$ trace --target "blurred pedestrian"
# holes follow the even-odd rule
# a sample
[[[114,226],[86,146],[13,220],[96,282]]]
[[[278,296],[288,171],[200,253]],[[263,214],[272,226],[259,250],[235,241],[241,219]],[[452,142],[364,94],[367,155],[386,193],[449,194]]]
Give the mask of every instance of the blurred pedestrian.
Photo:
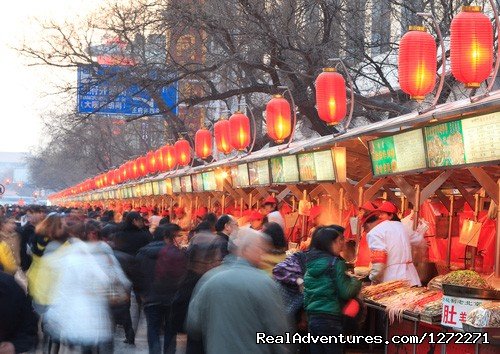
[[[272,276],[272,272],[275,266],[279,263],[285,260],[286,256],[287,244],[283,230],[279,224],[274,222],[270,222],[265,224],[262,230],[263,233],[268,236],[271,241],[270,247],[266,251],[262,258],[262,261],[260,267],[263,270],[270,276]]]
[[[4,272],[0,271],[0,353],[5,354],[23,353],[33,350],[37,342],[37,326],[38,318],[33,309],[30,301],[22,289],[16,282],[14,277]]]
[[[257,344],[256,333],[261,332],[271,335],[285,335],[289,328],[281,298],[276,284],[259,269],[261,258],[270,244],[262,234],[249,228],[240,229],[237,243],[239,259],[231,263],[212,270],[203,276],[196,288],[189,307],[187,323],[188,334],[195,339],[203,339],[204,349],[207,354],[230,353],[289,353],[288,347],[283,344]]]

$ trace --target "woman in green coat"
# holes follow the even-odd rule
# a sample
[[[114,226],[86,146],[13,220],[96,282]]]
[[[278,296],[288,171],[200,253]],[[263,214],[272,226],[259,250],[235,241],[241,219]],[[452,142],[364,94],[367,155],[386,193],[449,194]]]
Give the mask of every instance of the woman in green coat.
[[[343,307],[348,300],[357,296],[361,288],[361,281],[350,277],[346,273],[346,266],[345,261],[340,255],[344,247],[343,227],[336,225],[317,228],[312,237],[311,247],[307,255],[307,269],[304,279],[304,303],[306,312],[308,316],[309,330],[312,336],[339,336],[343,331],[341,317]],[[311,345],[311,354],[318,354],[343,353],[343,345],[332,340],[331,344],[323,344],[319,342]]]

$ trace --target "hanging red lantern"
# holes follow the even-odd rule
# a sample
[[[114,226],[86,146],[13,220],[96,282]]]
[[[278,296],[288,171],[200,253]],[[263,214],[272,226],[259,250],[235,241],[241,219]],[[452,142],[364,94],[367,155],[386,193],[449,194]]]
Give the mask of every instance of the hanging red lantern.
[[[341,122],[345,118],[347,110],[346,89],[345,81],[342,75],[336,72],[335,68],[325,68],[321,74],[316,78],[316,102],[319,118],[329,125],[335,125]]]
[[[121,178],[121,182],[124,182],[128,180],[128,168],[127,163],[125,163],[120,166],[119,171]]]
[[[164,168],[163,163],[163,157],[161,148],[160,148],[154,152],[156,165],[156,171],[163,171]]]
[[[165,145],[162,149],[163,163],[163,167],[164,171],[169,171],[175,168],[177,164],[176,153],[175,148],[171,145]]]
[[[155,152],[151,151],[149,151],[146,156],[147,166],[147,171],[149,174],[153,174],[157,172],[157,166],[156,161]]]
[[[121,175],[119,169],[115,169],[113,172],[114,181],[114,185],[121,183]]]
[[[212,137],[210,131],[206,129],[202,128],[197,131],[195,135],[195,151],[197,156],[202,159],[205,159],[212,154]]]
[[[139,158],[138,158],[134,160],[131,165],[131,175],[132,179],[136,179],[139,177],[140,173],[139,162]]]
[[[225,154],[229,154],[233,149],[230,143],[230,124],[228,120],[222,119],[214,124],[214,134],[217,150]]]
[[[291,135],[291,108],[288,101],[280,95],[276,95],[266,104],[266,119],[267,133],[271,139],[277,143],[281,143]]]
[[[230,132],[230,141],[233,148],[240,151],[246,149],[250,143],[250,120],[246,115],[241,112],[236,112],[229,118]]]
[[[410,98],[421,102],[434,88],[436,79],[437,59],[436,44],[434,39],[430,34],[426,32],[426,28],[422,26],[410,26],[408,31],[401,39],[399,48],[398,69],[399,80],[402,91],[410,95]]]
[[[493,27],[488,17],[483,14],[480,6],[463,6],[461,12],[452,19],[450,30],[450,47],[451,67],[452,73],[457,80],[463,83],[469,88],[478,88],[482,82],[488,78],[491,72],[493,63]]]
[[[147,161],[146,156],[141,156],[139,159],[139,176],[141,176],[142,177],[147,175],[148,174],[147,167]]]
[[[177,163],[181,166],[187,166],[191,161],[191,147],[188,141],[184,139],[182,139],[177,141],[174,145],[175,150],[176,154]]]

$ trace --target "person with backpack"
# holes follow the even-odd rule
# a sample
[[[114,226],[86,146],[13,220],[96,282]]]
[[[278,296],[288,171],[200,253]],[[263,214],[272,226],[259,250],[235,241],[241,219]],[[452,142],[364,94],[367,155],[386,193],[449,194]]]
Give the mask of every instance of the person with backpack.
[[[345,261],[340,255],[344,247],[343,227],[336,225],[317,228],[312,237],[311,248],[306,257],[306,272],[304,278],[304,305],[308,318],[309,330],[312,336],[337,336],[344,333],[342,311],[346,303],[357,296],[361,288],[361,282],[355,278],[346,275],[346,266]],[[331,354],[344,353],[343,344],[333,342],[329,344],[315,343],[310,346],[311,354]]]
[[[163,353],[167,353],[169,348],[175,353],[175,333],[169,324],[169,319],[172,299],[178,288],[178,283],[186,271],[187,255],[179,248],[180,228],[177,224],[166,224],[156,228],[153,242],[140,249],[136,257],[138,267],[140,271],[141,290],[140,295],[143,301],[147,324],[147,333],[149,353],[154,354],[161,354],[160,331],[165,323],[164,342],[164,348]]]

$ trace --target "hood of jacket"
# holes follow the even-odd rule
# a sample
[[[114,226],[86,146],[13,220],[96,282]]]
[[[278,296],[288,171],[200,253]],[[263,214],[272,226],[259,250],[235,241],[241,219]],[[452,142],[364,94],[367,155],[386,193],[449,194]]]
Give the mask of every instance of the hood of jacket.
[[[310,276],[317,278],[323,276],[326,271],[332,262],[334,257],[330,254],[326,253],[322,251],[311,249],[307,254],[307,270]]]

